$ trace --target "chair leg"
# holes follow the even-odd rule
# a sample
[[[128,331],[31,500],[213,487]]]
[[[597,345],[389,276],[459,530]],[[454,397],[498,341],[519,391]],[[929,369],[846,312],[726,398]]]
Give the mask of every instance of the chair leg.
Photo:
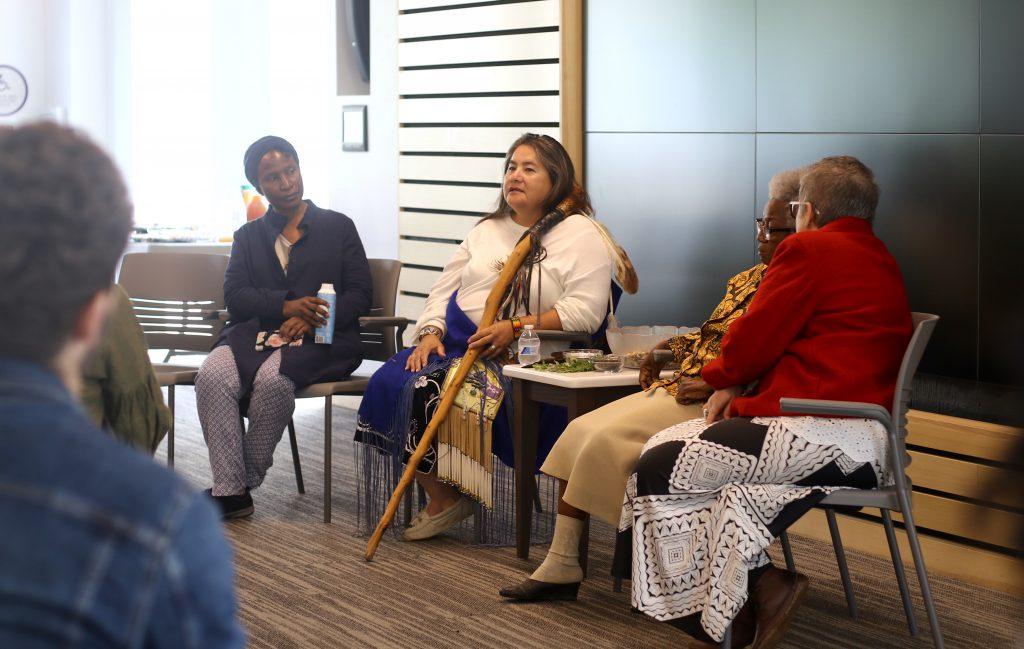
[[[907,494],[901,491],[899,495],[905,528],[920,583],[921,592],[929,618],[934,645],[938,649],[944,649],[944,640],[941,632],[925,566],[912,514],[910,500]]]
[[[731,623],[726,629],[722,642],[720,644],[721,649],[731,649],[732,643],[732,625]]]
[[[173,469],[174,463],[174,426],[175,414],[175,385],[168,385],[168,406],[171,415],[170,420],[170,425],[167,434],[167,463],[168,467]]]
[[[304,494],[305,492],[300,460],[298,449],[296,433],[295,427],[293,419],[290,419],[288,423],[288,429],[292,455],[297,488],[299,494]]]
[[[858,619],[858,614],[855,596],[849,574],[848,567],[838,525],[834,511],[830,508],[826,508],[826,514],[830,532],[845,593],[850,615],[854,620]]]
[[[539,482],[535,477],[535,486],[533,494],[534,506],[537,513],[543,513],[542,501],[541,500]]]
[[[482,544],[485,540],[485,535],[484,518],[483,513],[485,510],[483,506],[478,503],[474,505],[473,524],[473,534],[476,542]]]
[[[331,500],[332,478],[332,457],[331,453],[332,439],[332,396],[328,394],[325,398],[324,431],[324,493],[323,497],[324,503],[324,523],[331,523]]]
[[[406,528],[410,525],[412,517],[413,499],[413,489],[406,489],[403,499],[405,506],[403,517],[403,524]]]
[[[590,521],[589,515],[585,520],[578,545],[578,554],[579,562],[584,578],[587,576],[589,564],[589,543]]]
[[[622,577],[615,576],[613,583],[613,592],[620,593],[622,592]]]
[[[890,552],[894,567],[907,620],[910,636],[916,636],[918,632],[915,616],[899,548],[890,512],[886,509],[880,509],[885,529]]]
[[[789,538],[787,532],[783,531],[779,537],[781,542],[785,561],[788,571],[792,572],[796,572],[795,563]]]

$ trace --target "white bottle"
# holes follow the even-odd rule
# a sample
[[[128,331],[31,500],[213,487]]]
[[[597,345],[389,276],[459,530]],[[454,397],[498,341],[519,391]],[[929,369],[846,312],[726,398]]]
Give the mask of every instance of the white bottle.
[[[327,322],[314,330],[314,342],[318,344],[331,344],[333,341],[333,336],[335,325],[335,316],[336,294],[332,284],[323,282],[316,296],[328,302],[328,307]]]
[[[541,358],[540,349],[540,339],[534,331],[534,325],[525,325],[524,330],[518,341],[518,358],[520,365],[527,365],[538,362]]]

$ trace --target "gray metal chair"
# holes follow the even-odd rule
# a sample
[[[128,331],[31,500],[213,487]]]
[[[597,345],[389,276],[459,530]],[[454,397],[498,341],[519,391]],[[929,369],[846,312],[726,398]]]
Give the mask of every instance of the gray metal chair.
[[[912,512],[911,482],[905,471],[911,460],[905,446],[907,415],[913,377],[939,317],[931,314],[912,313],[914,330],[900,368],[891,412],[875,404],[807,399],[780,399],[782,413],[798,413],[829,417],[842,416],[873,419],[886,427],[889,439],[889,466],[895,484],[885,488],[869,490],[839,490],[828,495],[818,506],[824,507],[851,616],[857,619],[857,609],[844,550],[833,507],[872,507],[880,510],[907,620],[911,635],[917,635],[917,626],[890,511],[901,512],[915,565],[936,648],[941,649],[944,645]],[[788,569],[795,569],[787,534],[783,533],[781,539]]]
[[[220,254],[163,252],[130,253],[123,257],[117,281],[131,298],[134,312],[144,331],[148,348],[207,354],[226,323],[223,282],[229,256]],[[194,384],[198,368],[157,362],[154,367],[159,384],[168,389],[168,406],[171,412],[171,425],[167,435],[167,464],[174,467],[174,438],[175,386]]]
[[[404,330],[410,321],[405,318],[395,316],[395,309],[401,265],[400,261],[387,259],[368,259],[373,282],[373,304],[369,316],[360,318],[360,332],[365,360],[386,361],[398,352]],[[312,384],[296,392],[296,398],[324,398],[324,523],[331,523],[332,456],[332,397],[338,395],[359,396],[364,393],[369,381],[370,376],[355,374],[341,381]],[[301,476],[301,467],[295,440],[294,422],[289,422],[289,430],[292,442],[293,459],[300,493],[304,492]]]

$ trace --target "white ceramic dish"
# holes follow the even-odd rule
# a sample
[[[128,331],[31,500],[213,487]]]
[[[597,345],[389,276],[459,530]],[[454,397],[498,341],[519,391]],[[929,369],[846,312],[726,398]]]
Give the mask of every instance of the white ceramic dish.
[[[615,355],[605,355],[601,357],[593,359],[595,370],[602,372],[620,372],[623,366],[623,357]]]

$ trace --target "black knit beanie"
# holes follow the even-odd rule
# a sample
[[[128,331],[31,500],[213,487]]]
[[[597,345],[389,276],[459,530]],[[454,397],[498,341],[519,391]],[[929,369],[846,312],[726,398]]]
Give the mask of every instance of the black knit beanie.
[[[258,172],[259,163],[264,155],[271,151],[277,151],[290,156],[298,163],[298,157],[295,148],[286,140],[277,136],[268,135],[259,139],[249,146],[244,155],[244,167],[245,175],[251,185],[258,191],[262,192],[259,185]]]

